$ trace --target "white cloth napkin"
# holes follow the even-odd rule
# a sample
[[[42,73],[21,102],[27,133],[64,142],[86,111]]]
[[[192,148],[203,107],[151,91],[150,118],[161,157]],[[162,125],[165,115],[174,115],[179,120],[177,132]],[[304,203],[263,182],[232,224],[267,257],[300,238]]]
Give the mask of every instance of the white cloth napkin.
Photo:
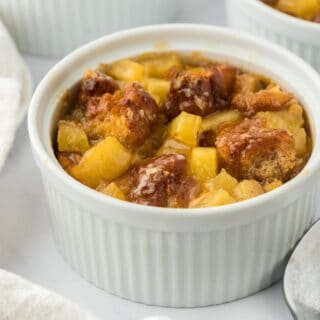
[[[4,26],[0,20],[0,172],[13,143],[16,129],[23,119],[28,106],[32,91],[32,84],[30,73],[17,50],[15,45]],[[0,269],[0,320],[51,320],[55,319],[68,320],[94,320],[96,319],[84,311],[77,306],[58,295],[29,282],[15,275]]]
[[[31,94],[32,84],[30,74],[13,41],[4,26],[0,20],[0,172],[13,143],[16,128],[20,123],[24,116],[28,105]]]
[[[58,295],[29,282],[15,275],[0,269],[0,320],[66,320],[98,320],[86,312],[81,310],[78,306],[70,302]]]
[[[3,166],[6,159],[8,153],[13,143],[15,130],[17,125],[17,116],[18,108],[20,100],[20,91],[21,85],[17,80],[9,78],[0,77],[0,171]]]

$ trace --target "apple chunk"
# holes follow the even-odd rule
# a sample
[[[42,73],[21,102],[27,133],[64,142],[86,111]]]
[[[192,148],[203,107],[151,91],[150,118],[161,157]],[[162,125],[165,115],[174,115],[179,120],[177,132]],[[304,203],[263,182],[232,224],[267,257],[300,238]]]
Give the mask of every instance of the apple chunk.
[[[71,175],[81,182],[94,189],[99,183],[101,179],[109,181],[118,177],[128,170],[131,163],[132,155],[116,138],[109,136],[87,151],[79,163],[70,170]]]

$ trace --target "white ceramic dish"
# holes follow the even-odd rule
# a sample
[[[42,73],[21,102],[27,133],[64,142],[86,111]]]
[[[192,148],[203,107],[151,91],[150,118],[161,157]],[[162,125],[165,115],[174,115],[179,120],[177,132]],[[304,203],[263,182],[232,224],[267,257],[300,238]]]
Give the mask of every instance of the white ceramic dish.
[[[37,54],[48,56],[62,56],[87,42],[115,31],[141,25],[170,22],[174,16],[177,8],[177,0],[97,0],[93,1],[87,0],[0,0],[0,13],[1,19],[5,24],[21,50],[28,53]]]
[[[240,298],[261,290],[280,278],[287,255],[312,221],[314,216],[320,163],[320,119],[319,115],[320,95],[320,79],[313,69],[296,56],[277,46],[228,29],[197,25],[163,25],[134,29],[102,38],[79,49],[64,59],[51,70],[39,85],[33,97],[29,113],[29,132],[35,159],[40,169],[50,206],[49,214],[56,242],[61,253],[71,266],[84,277],[97,286],[124,298],[153,305],[177,307],[192,307],[216,304]],[[305,106],[309,116],[314,146],[312,155],[304,170],[295,178],[280,188],[251,200],[221,207],[201,209],[173,209],[142,206],[108,197],[86,187],[64,172],[55,158],[52,146],[51,134],[55,125],[55,111],[58,100],[63,92],[80,78],[84,69],[95,66],[102,61],[107,62],[156,49],[159,40],[167,50],[188,51],[201,51],[210,57],[236,65],[271,77],[297,96]]]
[[[227,6],[228,25],[234,28],[239,29],[277,43],[287,48],[291,51],[299,55],[320,72],[320,24],[315,23],[296,18],[276,10],[266,5],[259,0],[226,0]]]

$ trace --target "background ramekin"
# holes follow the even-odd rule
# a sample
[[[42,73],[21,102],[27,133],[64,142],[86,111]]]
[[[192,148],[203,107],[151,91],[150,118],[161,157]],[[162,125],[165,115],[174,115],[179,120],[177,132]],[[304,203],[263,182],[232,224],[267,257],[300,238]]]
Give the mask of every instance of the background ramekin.
[[[85,278],[97,286],[124,298],[153,305],[177,307],[192,307],[216,304],[247,296],[266,287],[281,277],[287,255],[314,218],[320,162],[320,119],[319,115],[320,95],[320,79],[313,69],[297,57],[277,46],[228,29],[196,25],[163,25],[135,29],[104,37],[77,50],[57,64],[45,77],[34,94],[29,112],[29,132],[34,156],[41,172],[50,207],[49,213],[56,243],[63,256],[71,266]],[[309,115],[314,145],[312,156],[305,168],[298,176],[277,190],[247,201],[221,207],[201,209],[174,209],[147,207],[117,200],[90,189],[75,180],[63,171],[55,158],[51,143],[57,101],[64,91],[80,78],[84,69],[98,64],[156,49],[159,41],[169,50],[186,51],[200,51],[213,58],[270,76],[296,95],[306,107],[306,111]]]
[[[227,11],[228,25],[236,29],[239,29],[274,42],[283,46],[302,57],[306,61],[312,65],[316,69],[320,72],[320,24],[315,23],[296,18],[274,9],[266,5],[259,0],[226,0],[227,6]]]
[[[0,0],[0,16],[22,51],[34,54],[38,54],[48,56],[63,56],[83,44],[87,42],[115,31],[132,27],[149,24],[170,22],[174,16],[177,8],[177,0],[62,0]]]

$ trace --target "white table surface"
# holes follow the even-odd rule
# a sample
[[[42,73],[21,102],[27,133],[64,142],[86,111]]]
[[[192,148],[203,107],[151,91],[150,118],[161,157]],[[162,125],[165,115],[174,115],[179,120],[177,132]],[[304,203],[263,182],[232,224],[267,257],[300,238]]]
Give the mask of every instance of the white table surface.
[[[39,173],[32,158],[28,137],[26,120],[17,132],[16,139],[8,161],[0,175],[0,267],[12,271],[61,294],[77,303],[102,319],[123,320],[129,319],[134,320],[157,315],[167,316],[172,320],[238,319],[255,320],[280,320],[292,319],[286,306],[282,293],[282,284],[279,283],[253,296],[234,302],[222,305],[195,309],[175,309],[152,307],[130,302],[114,296],[94,287],[79,276],[66,264],[55,248],[47,215],[47,208]],[[188,1],[184,0],[184,6],[180,9],[177,21],[216,24],[225,24],[225,14],[223,8],[224,0],[206,0]],[[32,73],[36,85],[48,70],[58,60],[24,55]]]

